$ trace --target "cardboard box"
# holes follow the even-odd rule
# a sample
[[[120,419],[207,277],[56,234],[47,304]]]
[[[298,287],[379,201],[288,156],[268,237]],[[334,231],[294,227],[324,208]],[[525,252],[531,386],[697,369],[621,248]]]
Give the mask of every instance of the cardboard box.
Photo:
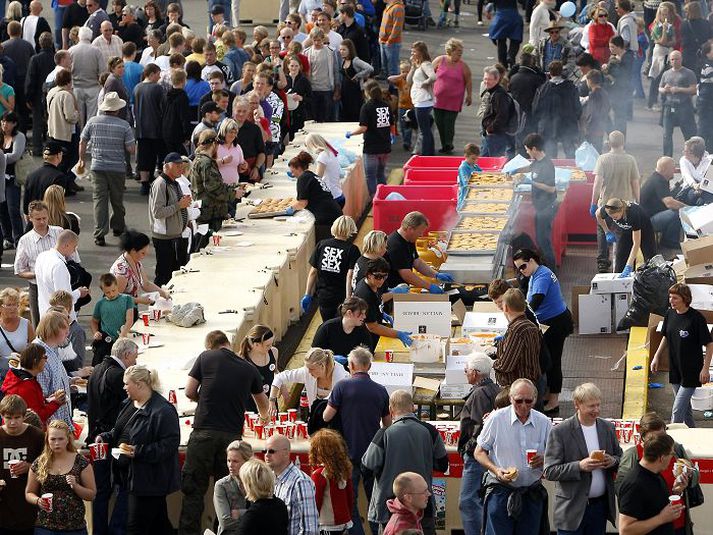
[[[578,296],[579,316],[579,334],[608,334],[612,332],[612,298],[611,294],[588,294]]]
[[[647,341],[649,352],[649,357],[648,362],[650,363],[654,356],[658,348],[663,337],[663,335],[660,330],[660,327],[663,317],[655,314],[650,314],[647,330]],[[669,371],[669,358],[668,349],[665,349],[659,357],[658,368],[659,371]]]
[[[439,294],[397,294],[393,295],[394,309],[394,329],[410,332],[414,334],[433,334],[450,338],[451,332],[451,306],[447,295]]]
[[[389,394],[399,389],[405,389],[409,391],[412,389],[414,365],[406,363],[395,363],[373,362],[369,372],[371,379],[385,387]]]
[[[467,312],[462,327],[463,336],[467,336],[471,333],[481,332],[496,333],[502,334],[507,330],[508,322],[503,313],[499,312]]]
[[[629,329],[617,331],[617,327],[626,314],[629,308],[631,295],[626,293],[621,293],[612,295],[612,332],[624,333],[628,333]]]
[[[633,276],[623,278],[619,278],[619,274],[613,273],[601,273],[594,276],[591,282],[591,294],[598,294],[631,293],[633,286]]]
[[[445,380],[441,383],[440,390],[440,395],[441,399],[457,400],[461,400],[467,396],[470,391],[472,387],[469,383],[461,384],[448,384],[447,380]]]
[[[464,370],[467,363],[471,355],[449,355],[446,362],[445,379],[448,385],[454,385],[467,383],[467,379]]]
[[[688,266],[700,265],[710,263],[713,258],[713,235],[696,239],[688,239],[681,243],[681,248]]]
[[[709,205],[703,206],[690,211],[681,213],[681,220],[691,226],[699,237],[713,235],[713,204]]]
[[[590,293],[591,289],[589,285],[585,286],[573,286],[571,294],[571,309],[574,323],[578,324],[579,314],[579,299],[578,299],[580,295],[586,295]]]
[[[686,269],[684,276],[684,280],[686,284],[713,284],[713,258],[710,263],[692,266]]]
[[[705,284],[688,284],[693,298],[691,305],[694,309],[701,311],[705,310],[709,311],[713,311],[713,285]]]

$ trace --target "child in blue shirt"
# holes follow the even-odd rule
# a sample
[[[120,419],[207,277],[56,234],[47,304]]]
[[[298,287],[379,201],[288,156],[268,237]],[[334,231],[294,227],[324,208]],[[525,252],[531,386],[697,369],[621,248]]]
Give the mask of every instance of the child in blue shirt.
[[[476,164],[477,160],[480,155],[480,149],[475,143],[467,143],[464,148],[464,160],[460,165],[458,169],[458,182],[461,188],[467,186],[470,181],[472,173],[476,172],[480,173],[483,170]]]
[[[108,355],[114,342],[120,337],[127,337],[134,322],[134,300],[130,295],[119,292],[116,277],[110,273],[106,273],[100,276],[100,287],[104,295],[95,305],[91,322],[91,329],[93,333],[93,346],[94,352],[93,365],[101,361],[104,355]]]

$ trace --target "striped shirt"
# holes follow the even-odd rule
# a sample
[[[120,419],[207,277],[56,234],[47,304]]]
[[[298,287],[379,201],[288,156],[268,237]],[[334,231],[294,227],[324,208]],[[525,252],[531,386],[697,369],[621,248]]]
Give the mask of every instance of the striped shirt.
[[[379,36],[379,43],[386,44],[400,44],[402,41],[402,33],[404,24],[405,12],[404,3],[400,0],[392,0],[386,7],[383,13]]]
[[[90,142],[91,158],[91,171],[126,172],[125,155],[125,149],[133,145],[135,141],[133,131],[128,122],[115,116],[105,115],[98,115],[89,119],[81,134],[81,141]]]
[[[72,413],[69,378],[57,350],[49,346],[38,337],[32,343],[43,347],[46,351],[47,359],[44,369],[37,377],[44,396],[48,397],[55,393],[58,389],[63,389],[67,395],[66,398],[67,402],[63,405],[53,414],[51,419],[58,419],[64,421],[73,429],[71,417]]]
[[[498,345],[497,356],[493,366],[498,384],[503,387],[508,386],[519,378],[526,378],[537,384],[541,374],[539,362],[540,346],[540,332],[537,326],[530,321],[525,315],[521,315],[511,321],[503,339]]]
[[[290,462],[290,466],[276,478],[275,491],[275,496],[281,499],[286,504],[289,516],[289,535],[315,535],[319,533],[318,521],[319,515],[316,507],[315,486],[310,477]]]
[[[49,226],[49,230],[44,236],[39,234],[36,230],[32,229],[22,236],[18,243],[14,264],[14,272],[16,275],[24,272],[34,272],[36,260],[39,254],[56,246],[58,236],[64,229],[58,226]],[[76,251],[70,258],[79,263],[81,261]],[[28,281],[33,284],[37,284],[34,278]]]

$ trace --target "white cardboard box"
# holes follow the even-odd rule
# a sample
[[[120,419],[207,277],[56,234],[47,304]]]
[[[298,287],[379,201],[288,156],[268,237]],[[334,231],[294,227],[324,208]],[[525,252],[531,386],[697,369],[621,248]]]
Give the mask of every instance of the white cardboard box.
[[[445,378],[448,385],[454,385],[467,383],[467,379],[464,371],[466,364],[472,355],[449,355],[446,360]]]
[[[713,234],[713,204],[709,204],[692,210],[681,213],[681,219],[686,223],[691,226],[699,237],[701,237]]]
[[[612,299],[612,307],[613,317],[612,332],[617,332],[624,333],[629,332],[629,329],[621,331],[616,330],[619,323],[624,317],[629,308],[631,295],[626,293],[620,293],[618,294],[613,294]]]
[[[688,286],[691,291],[693,299],[691,306],[696,309],[701,310],[713,310],[713,285],[705,284],[689,284]]]
[[[403,389],[412,391],[414,365],[407,363],[397,363],[373,362],[369,372],[371,379],[385,387],[390,395],[394,390]]]
[[[601,273],[594,276],[591,282],[591,293],[594,294],[631,293],[633,286],[633,276],[624,278],[619,278],[620,274],[614,273]]]
[[[504,333],[507,329],[508,324],[507,320],[502,312],[467,312],[464,319],[462,327],[462,332],[463,336],[467,336],[471,333],[479,332]]]
[[[394,306],[394,328],[397,330],[410,332],[414,334],[433,334],[446,337],[451,337],[451,305],[447,295],[439,294],[395,294],[393,298]]]
[[[611,294],[585,294],[578,296],[579,312],[579,334],[608,334],[612,332],[612,298]]]

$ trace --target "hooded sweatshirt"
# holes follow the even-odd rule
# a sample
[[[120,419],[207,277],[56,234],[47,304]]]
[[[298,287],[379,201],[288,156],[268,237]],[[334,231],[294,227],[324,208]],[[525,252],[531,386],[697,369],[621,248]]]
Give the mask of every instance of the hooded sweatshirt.
[[[54,401],[48,403],[45,399],[40,385],[36,378],[29,372],[21,368],[11,368],[8,372],[2,385],[2,390],[5,396],[13,394],[19,395],[26,403],[28,407],[37,413],[44,425],[53,413],[54,414],[61,405]]]
[[[384,530],[383,535],[395,535],[406,529],[414,529],[421,530],[421,519],[423,516],[423,511],[419,511],[418,514],[415,514],[405,507],[398,498],[387,500],[387,508],[392,515]]]

